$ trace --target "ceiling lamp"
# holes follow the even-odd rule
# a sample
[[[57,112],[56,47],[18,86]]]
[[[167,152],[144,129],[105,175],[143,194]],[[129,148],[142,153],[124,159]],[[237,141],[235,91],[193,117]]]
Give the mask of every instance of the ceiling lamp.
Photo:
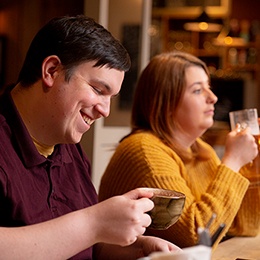
[[[196,18],[194,22],[189,22],[184,24],[184,29],[190,31],[194,31],[201,32],[205,31],[206,32],[220,32],[223,26],[223,25],[220,24],[215,22],[214,20],[209,17],[203,7],[203,10],[201,14],[198,18]]]

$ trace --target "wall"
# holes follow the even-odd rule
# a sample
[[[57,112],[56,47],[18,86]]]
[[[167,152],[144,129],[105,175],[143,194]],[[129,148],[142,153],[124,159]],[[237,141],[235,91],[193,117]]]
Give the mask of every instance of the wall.
[[[242,0],[233,0],[232,2],[230,18],[243,19],[255,20],[254,19],[260,20],[260,12],[259,14],[260,6],[260,1],[258,0],[246,0],[248,1]]]
[[[27,50],[34,35],[47,21],[56,16],[71,14],[79,14],[84,12],[84,0],[77,0],[75,1],[67,0],[1,0],[0,9],[0,34],[6,37],[6,52],[5,71],[4,84],[10,84],[17,80],[18,73],[21,67]]]
[[[142,17],[142,0],[133,0],[129,1],[115,0],[110,0],[109,11],[109,21],[108,28],[115,37],[122,41],[123,41],[123,26],[126,25],[141,25]],[[129,126],[130,122],[130,109],[119,109],[119,100],[120,96],[113,100],[111,107],[111,112],[109,117],[105,119],[105,125],[112,126]],[[139,57],[137,57],[137,64]],[[132,58],[132,65],[134,61]],[[138,52],[138,48],[136,51]]]
[[[99,186],[100,178],[113,152],[115,146],[121,138],[123,136],[129,132],[130,115],[130,111],[118,109],[118,98],[112,100],[111,112],[109,117],[103,120],[98,120],[90,130],[83,137],[81,143],[84,149],[92,160],[92,172],[93,176],[92,180],[97,190]],[[108,17],[107,28],[116,38],[122,41],[122,30],[125,25],[130,26],[141,26],[142,14],[142,0],[123,1],[119,0],[110,0],[108,7]],[[86,7],[88,6],[87,10],[85,10],[85,14],[89,16],[90,12],[94,13],[98,5],[90,5],[89,1],[86,0]],[[130,41],[135,40],[130,37]],[[138,48],[134,51],[138,52]]]

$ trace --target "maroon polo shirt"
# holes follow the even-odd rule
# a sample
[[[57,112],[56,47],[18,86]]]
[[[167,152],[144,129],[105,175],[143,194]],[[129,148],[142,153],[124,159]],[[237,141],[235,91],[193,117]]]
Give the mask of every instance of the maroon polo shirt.
[[[91,181],[90,172],[90,163],[79,144],[68,144],[56,145],[53,154],[47,158],[39,154],[22,120],[17,111],[9,93],[7,93],[0,98],[0,226],[12,227],[13,226],[22,226],[41,222],[55,218],[76,210],[91,206],[97,202],[97,194]],[[75,256],[73,259],[92,259],[92,247]]]

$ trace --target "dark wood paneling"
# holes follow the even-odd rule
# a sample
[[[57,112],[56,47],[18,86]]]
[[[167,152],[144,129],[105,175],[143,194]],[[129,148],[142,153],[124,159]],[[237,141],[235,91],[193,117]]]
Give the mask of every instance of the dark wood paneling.
[[[232,2],[231,11],[231,15],[230,13],[231,18],[242,19],[255,20],[260,20],[260,1],[258,0],[233,0]]]
[[[84,0],[0,0],[0,36],[6,37],[6,59],[4,64],[5,70],[4,84],[9,84],[16,81],[27,50],[32,39],[35,34],[47,21],[56,16],[82,14],[84,11]]]

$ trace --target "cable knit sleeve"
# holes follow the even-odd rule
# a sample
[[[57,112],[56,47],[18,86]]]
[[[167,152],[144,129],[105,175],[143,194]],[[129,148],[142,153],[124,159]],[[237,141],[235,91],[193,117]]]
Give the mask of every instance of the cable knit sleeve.
[[[259,234],[260,230],[260,182],[259,184],[260,175],[258,171],[259,177],[258,182],[254,183],[250,183],[250,185],[244,197],[243,201],[230,229],[229,234],[233,236],[255,236]],[[252,169],[250,163],[240,170],[242,175],[248,177],[248,175],[252,175]],[[259,164],[260,160],[260,155],[258,155],[254,163]]]
[[[220,164],[219,160],[213,149],[208,145],[200,141],[206,147],[211,156],[211,160],[194,162],[192,165],[185,165],[177,154],[153,135],[146,133],[132,135],[124,140],[117,148],[102,178],[99,192],[100,200],[116,195],[121,194],[138,187],[156,187],[180,191],[186,195],[186,199],[184,209],[179,221],[167,230],[156,230],[148,229],[147,234],[159,236],[172,242],[181,247],[191,246],[197,243],[197,228],[205,226],[214,212],[217,216],[210,228],[212,234],[221,223],[226,223],[226,228],[223,234],[229,229],[239,209],[249,184],[247,179],[240,174],[233,171],[224,165]]]

